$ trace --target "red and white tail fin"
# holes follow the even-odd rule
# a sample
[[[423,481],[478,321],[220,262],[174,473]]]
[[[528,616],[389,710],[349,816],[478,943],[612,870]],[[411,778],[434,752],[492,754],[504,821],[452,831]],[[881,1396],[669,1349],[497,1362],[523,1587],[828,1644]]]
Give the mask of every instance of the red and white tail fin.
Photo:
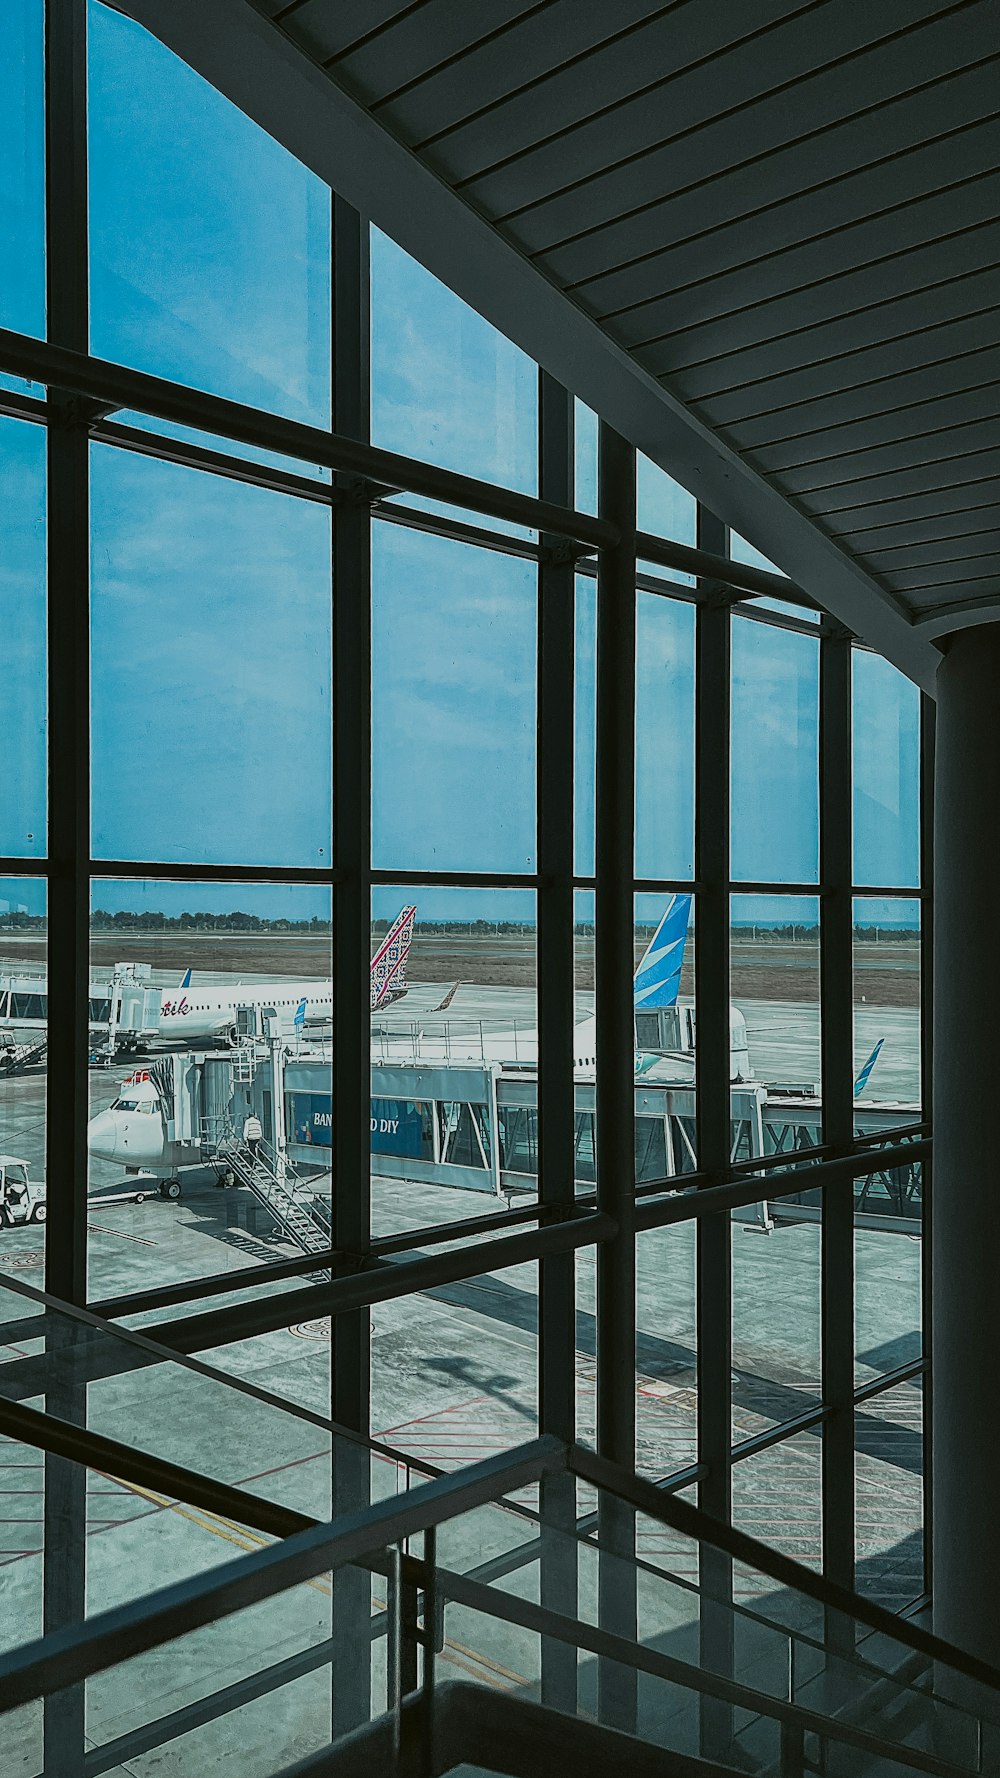
[[[372,1009],[389,1004],[407,992],[406,963],[412,939],[416,907],[408,906],[403,908],[376,952],[371,964],[371,989],[370,1004]]]

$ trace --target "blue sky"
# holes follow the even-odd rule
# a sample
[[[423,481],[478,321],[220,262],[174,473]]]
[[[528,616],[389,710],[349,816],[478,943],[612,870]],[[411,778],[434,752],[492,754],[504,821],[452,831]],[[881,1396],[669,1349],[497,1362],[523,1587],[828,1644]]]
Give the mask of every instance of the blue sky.
[[[320,507],[96,446],[93,484],[94,848],[97,855],[282,865],[323,864],[329,857],[330,718],[329,517]],[[97,353],[298,419],[326,425],[330,398],[329,194],[324,186],[136,25],[94,2],[90,9],[92,347]],[[394,527],[374,528],[374,862],[390,869],[518,870],[534,868],[535,583],[529,564]],[[381,444],[529,492],[536,486],[536,370],[528,359],[378,232],[373,233],[372,432]],[[814,881],[817,868],[816,751],[819,716],[813,639],[737,620],[733,648],[733,871],[751,880]],[[40,430],[0,421],[0,608],[10,769],[0,790],[0,853],[38,855],[44,827],[44,683],[39,668],[44,606],[44,470]],[[682,878],[693,873],[694,632],[692,608],[641,595],[638,607],[637,872]],[[0,325],[42,331],[41,0],[4,0],[0,65]],[[884,662],[861,656],[856,673],[856,873],[873,884],[908,884],[916,875],[916,692]],[[578,869],[592,860],[594,583],[580,579],[577,602]],[[639,462],[639,525],[693,544],[695,501],[653,465]],[[596,500],[596,422],[578,403],[577,502],[591,510]],[[175,910],[192,905],[192,889],[166,885],[151,902]],[[490,896],[494,917],[525,917],[522,896]],[[324,893],[297,890],[298,918],[326,911]],[[138,892],[121,884],[102,905],[126,905]],[[279,913],[288,911],[285,893],[261,891]],[[467,891],[469,918],[484,910]]]

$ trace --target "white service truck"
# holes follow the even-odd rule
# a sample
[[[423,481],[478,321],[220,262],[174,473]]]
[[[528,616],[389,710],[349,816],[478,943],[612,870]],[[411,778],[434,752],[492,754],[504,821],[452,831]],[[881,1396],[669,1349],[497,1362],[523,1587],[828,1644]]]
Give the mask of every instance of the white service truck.
[[[18,1157],[0,1153],[0,1227],[31,1223],[45,1223],[47,1213],[45,1187],[29,1180],[27,1162]]]

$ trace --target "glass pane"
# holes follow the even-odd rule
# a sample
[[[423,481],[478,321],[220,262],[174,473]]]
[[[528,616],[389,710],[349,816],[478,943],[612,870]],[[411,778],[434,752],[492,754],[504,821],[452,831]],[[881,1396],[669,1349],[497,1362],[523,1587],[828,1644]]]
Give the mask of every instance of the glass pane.
[[[920,951],[920,904],[914,900],[855,898],[853,960],[854,1004],[855,1132],[868,1135],[916,1122],[921,1118]]]
[[[856,1591],[894,1610],[902,1610],[923,1592],[923,1398],[919,1379],[900,1385],[859,1406],[856,1416],[856,1500],[857,1542]]]
[[[854,881],[861,885],[911,886],[919,883],[920,817],[919,813],[920,689],[882,657],[856,648],[852,653],[854,817]]]
[[[732,1477],[734,1527],[817,1571],[822,1563],[822,1429],[818,1427],[788,1439],[733,1465]],[[739,1563],[733,1576],[736,1601],[760,1599],[781,1591],[775,1582]]]
[[[767,1088],[760,1105],[762,1153],[785,1157],[821,1142],[819,901],[815,898],[734,896],[731,901],[731,983],[734,1051],[746,1048],[745,1074]],[[757,1151],[748,1142],[742,1159]]]
[[[295,1120],[299,1095],[314,1092],[330,1107],[330,891],[320,886],[268,886],[98,880],[92,885],[89,1248],[91,1296],[100,1298],[232,1271],[235,1283],[244,1267],[329,1246],[329,1146],[303,1146]]]
[[[372,270],[372,436],[379,446],[527,493],[537,491],[537,367],[521,351],[378,229],[371,229]]]
[[[102,5],[91,5],[89,56],[91,339],[94,353],[242,402],[313,424],[330,424],[330,194],[327,187],[194,71],[133,21]]]
[[[0,188],[0,326],[41,337],[45,330],[43,87],[43,0],[6,0],[3,12],[3,53],[0,57],[0,165],[4,170]]]
[[[696,1224],[694,1219],[668,1227],[641,1232],[636,1239],[636,1353],[637,1375],[636,1426],[636,1465],[640,1473],[659,1480],[697,1461],[697,1407]],[[654,1561],[671,1535],[666,1528],[645,1520],[648,1538],[640,1553]]]
[[[697,1027],[695,1000],[695,899],[689,891],[670,894],[638,894],[634,899],[634,950],[635,1114],[634,1133],[636,1186],[640,1186],[690,1173],[696,1167],[696,1061]]]
[[[732,877],[765,882],[812,882],[817,879],[819,863],[818,801],[819,648],[814,638],[743,618],[734,618],[732,628]]]
[[[378,886],[372,897],[372,1052],[371,1155],[373,1228],[378,1236],[494,1213],[535,1198],[538,1180],[538,1049],[535,898],[533,893],[403,886]]]
[[[692,548],[697,545],[697,503],[694,497],[640,451],[637,455],[637,523],[638,529]],[[686,584],[694,585],[694,577],[674,569],[667,570],[657,566],[654,572],[669,573],[672,578]]]
[[[383,868],[530,871],[535,857],[536,649],[536,574],[532,563],[389,525],[375,525],[373,541],[373,858]]]
[[[920,1217],[912,1218],[907,1232],[897,1226],[886,1226],[887,1216],[866,1207],[876,1201],[873,1194],[856,1203],[855,1224],[855,1323],[856,1345],[855,1376],[859,1385],[921,1357],[922,1347],[922,1249]]]
[[[10,856],[38,857],[46,852],[46,481],[44,428],[0,417],[0,484],[3,490],[3,524],[0,533],[0,634],[3,640],[5,726],[2,780],[0,784],[0,853]]]
[[[598,416],[577,398],[574,405],[576,471],[575,476],[575,502],[577,510],[592,514],[597,513]]]
[[[695,607],[662,596],[640,592],[637,596],[636,673],[636,814],[635,869],[637,877],[690,878],[694,876],[694,831]]]
[[[733,1313],[733,1441],[739,1443],[817,1406],[821,1400],[820,1339],[821,1270],[821,1237],[818,1208],[814,1220],[792,1222],[790,1209],[769,1229],[762,1220],[769,1213],[775,1220],[782,1205],[765,1205],[734,1213],[732,1260]]]
[[[534,1437],[537,1431],[537,1264],[531,1262],[371,1307],[371,1432],[396,1448],[448,1471],[483,1459]]]
[[[330,513],[313,503],[101,445],[92,454],[92,770],[94,851],[99,857],[323,866],[330,858],[331,744]]]
[[[46,885],[38,880],[0,878],[0,1216],[0,1272],[22,1274],[41,1287],[44,1269],[46,1204],[46,1120],[47,952]]]

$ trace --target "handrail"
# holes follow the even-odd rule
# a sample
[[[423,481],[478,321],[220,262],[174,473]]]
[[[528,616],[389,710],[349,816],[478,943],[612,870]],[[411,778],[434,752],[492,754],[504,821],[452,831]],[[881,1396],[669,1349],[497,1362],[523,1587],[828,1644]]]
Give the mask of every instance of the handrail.
[[[870,1601],[701,1510],[576,1444],[569,1448],[567,1464],[572,1474],[618,1497],[643,1514],[656,1519],[693,1540],[703,1542],[752,1567],[786,1587],[806,1594],[824,1607],[848,1616],[973,1680],[1000,1693],[1000,1671],[913,1623]]]
[[[506,1494],[563,1469],[627,1502],[631,1507],[745,1561],[779,1581],[980,1682],[996,1686],[992,1668],[911,1624],[804,1569],[800,1565],[583,1449],[546,1437],[366,1508],[333,1523],[303,1528],[303,1516],[196,1477],[197,1504],[216,1506],[225,1494],[227,1510],[251,1524],[250,1505],[285,1542],[252,1552],[206,1575],[190,1579],[11,1652],[0,1660],[0,1713],[94,1674],[315,1577],[365,1559],[484,1504],[496,1504]],[[435,1583],[444,1594],[504,1618],[559,1637],[598,1655],[684,1684],[794,1727],[836,1736],[867,1751],[943,1778],[957,1769],[909,1747],[898,1755],[869,1732],[756,1692],[718,1674],[712,1674],[488,1587],[466,1576],[435,1569]],[[48,1434],[107,1448],[112,1473],[137,1457],[112,1441],[18,1406],[18,1428],[37,1440],[36,1420],[47,1422]],[[160,1460],[141,1459],[162,1482],[168,1473],[190,1487],[191,1477]],[[423,1561],[409,1566],[426,1574]]]
[[[103,1334],[111,1346],[122,1344],[144,1355],[144,1362],[175,1365],[302,1421],[390,1462],[405,1463],[417,1473],[433,1479],[444,1473],[440,1467],[341,1424],[292,1399],[280,1396],[241,1376],[222,1371],[191,1354],[160,1344],[143,1331],[106,1320],[91,1310],[70,1304],[11,1275],[4,1274],[4,1288],[55,1312],[70,1321]],[[40,1360],[12,1360],[4,1368],[4,1386],[0,1398],[12,1399],[5,1390],[11,1376],[22,1363],[36,1363]],[[230,1288],[235,1290],[236,1285],[230,1272]]]
[[[399,1497],[376,1502],[341,1519],[296,1532],[281,1542],[253,1552],[213,1569],[15,1649],[0,1658],[0,1714],[49,1693],[76,1684],[123,1661],[239,1611],[320,1574],[347,1566],[483,1504],[494,1504],[501,1495],[566,1469],[567,1447],[554,1437],[542,1437],[495,1457],[424,1484]]]
[[[774,1697],[703,1667],[699,1667],[586,1622],[569,1617],[516,1595],[492,1589],[446,1569],[436,1568],[435,1581],[439,1597],[450,1598],[475,1611],[561,1641],[635,1671],[641,1671],[799,1731],[842,1742],[880,1759],[929,1773],[935,1778],[951,1778],[956,1771],[968,1773],[972,1770],[915,1748],[888,1742],[869,1731],[830,1715]]]
[[[588,1778],[620,1778],[625,1771],[633,1778],[735,1778],[731,1768],[698,1757],[662,1749],[617,1729],[569,1715],[541,1703],[463,1681],[449,1681],[436,1689],[432,1711],[432,1757],[424,1769],[427,1778],[440,1778],[460,1765],[469,1764],[516,1778],[549,1778],[553,1771],[571,1770]],[[371,1778],[371,1774],[392,1772],[397,1718],[390,1712],[356,1729],[330,1748],[303,1758],[278,1778]],[[401,1718],[405,1739],[414,1741],[425,1731],[427,1714],[424,1701],[414,1696],[404,1702]]]

